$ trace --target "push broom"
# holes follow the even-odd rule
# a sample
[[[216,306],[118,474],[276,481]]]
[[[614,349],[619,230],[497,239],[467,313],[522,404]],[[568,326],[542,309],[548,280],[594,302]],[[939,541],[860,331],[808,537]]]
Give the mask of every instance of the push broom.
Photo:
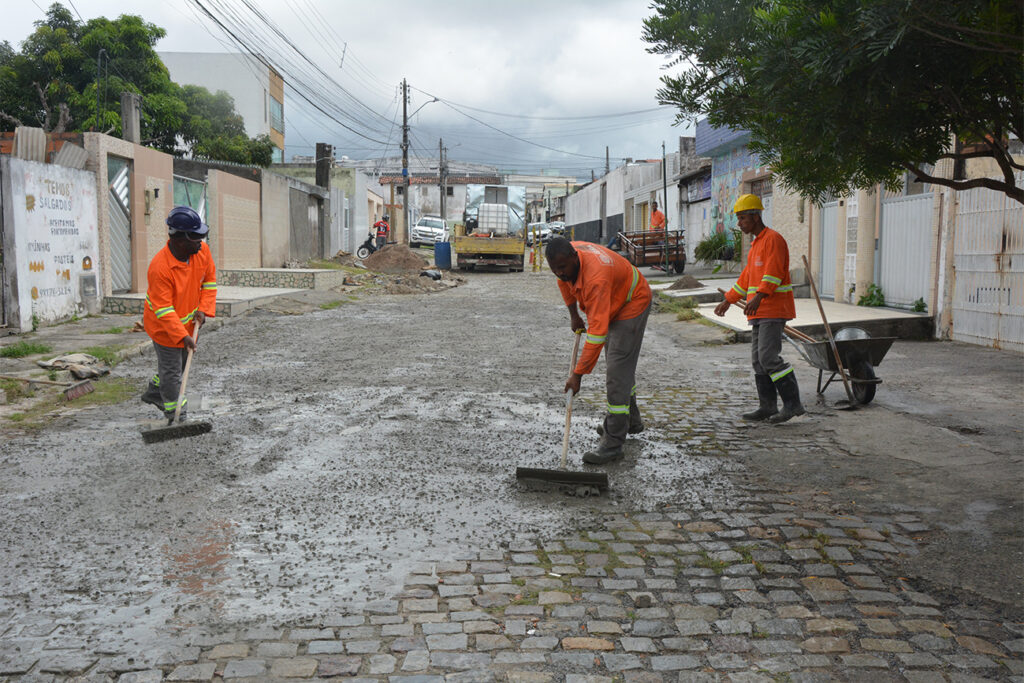
[[[167,425],[142,432],[144,442],[148,444],[164,441],[200,435],[212,431],[212,422],[203,420],[180,423],[179,419],[185,395],[188,378],[194,354],[194,349],[189,349],[183,374],[176,407],[173,415],[169,420]],[[199,326],[195,326],[194,339],[198,344]]]
[[[597,489],[599,491],[606,490],[609,484],[607,474],[602,472],[574,472],[567,470],[567,456],[572,412],[573,394],[570,389],[566,394],[566,415],[561,457],[559,470],[551,469],[517,467],[516,474],[517,480],[532,480],[548,482],[563,485]],[[576,365],[582,334],[577,331],[569,370],[571,374]]]
[[[49,385],[65,387],[62,391],[62,396],[67,402],[96,391],[89,379],[72,383],[58,382],[45,380],[4,375],[0,375],[0,379],[19,381],[28,383],[29,385],[36,384]]]

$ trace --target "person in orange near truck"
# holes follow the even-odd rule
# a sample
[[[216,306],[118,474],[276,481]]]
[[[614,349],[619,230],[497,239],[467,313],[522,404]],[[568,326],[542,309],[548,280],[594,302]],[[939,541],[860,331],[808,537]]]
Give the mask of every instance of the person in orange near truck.
[[[664,216],[663,212],[659,211],[657,201],[652,202],[652,210],[649,229],[652,231],[658,230],[659,231],[664,231],[666,226],[665,216]]]
[[[763,204],[758,196],[746,193],[738,198],[733,209],[742,232],[753,237],[746,264],[737,281],[714,311],[716,315],[723,316],[732,303],[746,300],[745,312],[752,327],[751,352],[759,403],[759,409],[742,415],[744,420],[780,423],[804,413],[794,368],[781,357],[782,335],[786,322],[795,318],[795,302],[789,272],[788,244],[779,233],[766,226],[762,220]],[[783,400],[782,412],[777,409],[777,396]]]
[[[601,438],[598,448],[584,454],[583,461],[592,464],[604,464],[621,457],[627,433],[636,434],[644,429],[636,398],[635,373],[652,299],[650,287],[639,271],[621,256],[602,246],[586,242],[573,242],[556,236],[547,245],[546,254],[551,270],[559,279],[558,286],[569,311],[571,327],[574,332],[586,330],[585,344],[580,359],[565,384],[565,391],[579,392],[582,376],[593,371],[602,350],[606,349],[606,376],[607,414],[599,431]],[[586,326],[578,311],[583,311],[587,317]]]
[[[144,327],[153,342],[157,358],[157,374],[151,379],[141,400],[157,407],[169,419],[176,410],[182,374],[189,349],[195,351],[194,330],[203,325],[206,318],[215,316],[217,291],[215,266],[211,251],[205,242],[209,229],[195,210],[186,206],[176,206],[170,211],[166,220],[169,232],[168,243],[152,259],[147,272],[148,285],[144,309]],[[187,399],[183,398],[179,420],[185,420]]]

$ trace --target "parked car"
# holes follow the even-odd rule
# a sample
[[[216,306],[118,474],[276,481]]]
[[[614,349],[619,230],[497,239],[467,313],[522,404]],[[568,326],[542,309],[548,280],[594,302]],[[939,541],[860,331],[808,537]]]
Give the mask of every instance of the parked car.
[[[528,246],[533,246],[533,242],[535,235],[539,237],[539,241],[543,244],[549,242],[551,235],[551,231],[547,223],[540,222],[529,224],[526,229],[526,242]]]
[[[417,246],[421,245],[432,246],[436,243],[449,241],[450,237],[450,230],[447,221],[438,216],[422,216],[413,227],[410,234],[410,246]]]
[[[565,236],[565,223],[562,221],[552,221],[547,224],[549,228],[551,233],[551,237],[558,236]]]

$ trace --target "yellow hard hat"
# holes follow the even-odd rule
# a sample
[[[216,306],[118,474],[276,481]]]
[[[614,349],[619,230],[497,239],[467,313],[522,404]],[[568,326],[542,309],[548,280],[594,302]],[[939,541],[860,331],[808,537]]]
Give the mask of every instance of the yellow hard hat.
[[[757,195],[751,194],[743,194],[736,201],[733,208],[733,212],[736,214],[747,211],[756,210],[763,211],[764,207],[761,200]]]

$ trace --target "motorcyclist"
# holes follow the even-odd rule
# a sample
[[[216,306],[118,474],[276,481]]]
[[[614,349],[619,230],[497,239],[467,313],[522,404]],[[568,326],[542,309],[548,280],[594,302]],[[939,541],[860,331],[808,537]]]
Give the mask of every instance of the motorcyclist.
[[[376,238],[375,247],[378,250],[382,249],[385,245],[390,231],[390,226],[388,222],[389,218],[388,214],[384,214],[381,219],[374,224],[375,234]]]

